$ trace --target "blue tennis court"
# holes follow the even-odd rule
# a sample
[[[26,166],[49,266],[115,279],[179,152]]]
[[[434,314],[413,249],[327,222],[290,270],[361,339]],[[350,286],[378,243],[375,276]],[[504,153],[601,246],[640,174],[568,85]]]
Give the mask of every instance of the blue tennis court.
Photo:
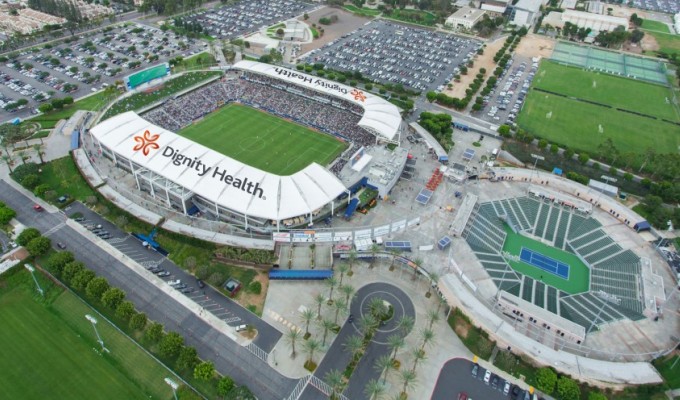
[[[520,254],[520,260],[523,262],[536,267],[565,279],[569,279],[569,265],[551,258],[535,251],[522,247]]]

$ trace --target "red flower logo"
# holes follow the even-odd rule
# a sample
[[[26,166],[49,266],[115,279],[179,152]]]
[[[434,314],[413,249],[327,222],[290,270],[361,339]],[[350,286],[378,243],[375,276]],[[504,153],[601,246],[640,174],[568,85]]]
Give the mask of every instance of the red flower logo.
[[[364,102],[366,98],[366,95],[361,91],[355,88],[350,93],[353,97],[354,95],[354,99],[359,101]]]
[[[151,149],[159,149],[159,145],[155,141],[159,138],[158,134],[152,136],[147,129],[142,136],[135,136],[134,141],[138,143],[134,146],[133,150],[135,151],[142,150],[143,156],[148,156]]]

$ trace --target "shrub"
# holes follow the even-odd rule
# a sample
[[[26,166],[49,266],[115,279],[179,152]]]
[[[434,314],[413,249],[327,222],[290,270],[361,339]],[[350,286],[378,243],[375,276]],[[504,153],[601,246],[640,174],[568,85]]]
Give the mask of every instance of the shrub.
[[[259,281],[253,280],[248,286],[248,292],[258,295],[261,293],[262,287],[261,283]]]

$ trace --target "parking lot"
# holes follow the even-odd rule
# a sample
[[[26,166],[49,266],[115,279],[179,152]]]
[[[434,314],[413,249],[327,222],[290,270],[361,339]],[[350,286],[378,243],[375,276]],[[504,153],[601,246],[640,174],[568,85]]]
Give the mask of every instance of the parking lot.
[[[680,12],[680,3],[676,0],[631,0],[627,3],[632,3],[632,7],[644,9],[654,11],[667,13],[671,14],[675,14]]]
[[[441,370],[434,390],[430,400],[470,400],[474,399],[493,400],[530,400],[528,392],[515,385],[508,382],[496,374],[468,360],[457,358],[448,361]]]
[[[182,19],[186,21],[198,22],[204,28],[204,32],[213,37],[221,39],[231,39],[254,32],[280,21],[296,17],[306,11],[313,9],[313,5],[295,1],[275,0],[268,1],[262,0],[245,1],[211,10],[190,14]]]
[[[173,33],[143,25],[132,25],[122,29],[118,28],[103,32],[94,33],[55,45],[51,45],[22,52],[16,57],[0,64],[0,122],[16,117],[24,117],[37,113],[37,108],[42,102],[71,95],[74,99],[99,90],[135,71],[159,64],[179,55],[188,56],[203,50],[205,45],[201,42],[178,37]]]
[[[480,113],[479,118],[486,120],[495,124],[514,124],[523,104],[534,77],[538,68],[538,61],[516,55],[507,65],[506,68],[499,78],[495,88],[489,95],[484,97],[484,107]]]
[[[425,91],[443,87],[458,71],[460,65],[469,61],[481,46],[481,42],[466,38],[431,31],[379,20],[375,20],[370,23],[329,43],[323,47],[306,54],[303,60],[309,63],[321,63],[330,68],[346,71],[358,71],[364,76],[380,82],[398,84],[420,91]]]
[[[232,326],[245,324],[254,326],[258,333],[254,343],[267,352],[273,348],[281,333],[252,313],[207,284],[199,284],[198,280],[158,252],[143,246],[141,241],[128,233],[122,231],[112,224],[80,203],[76,202],[64,209],[68,216],[78,212],[84,216],[77,221],[93,234],[105,240],[112,246],[164,280],[174,288],[198,304],[202,307],[201,313],[210,313]],[[69,250],[67,242],[65,250]]]

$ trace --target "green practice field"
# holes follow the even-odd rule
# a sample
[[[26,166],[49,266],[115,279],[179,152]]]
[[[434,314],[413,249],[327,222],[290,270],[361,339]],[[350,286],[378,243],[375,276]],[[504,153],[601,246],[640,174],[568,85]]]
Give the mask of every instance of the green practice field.
[[[174,376],[102,318],[98,318],[98,330],[110,353],[101,355],[92,326],[85,318],[85,314],[97,314],[72,294],[55,287],[38,274],[42,287],[46,288],[48,300],[44,303],[35,293],[32,280],[26,271],[20,271],[10,278],[14,280],[20,277],[24,283],[16,286],[3,280],[0,284],[0,342],[2,346],[0,361],[2,398],[13,399],[57,399],[84,400],[103,399],[171,399],[173,394],[162,379]]]
[[[673,94],[670,88],[640,81],[563,65],[552,62],[542,62],[533,82],[534,87],[565,95],[596,102],[673,121],[680,121],[680,115],[671,101]]]
[[[503,251],[519,257],[522,247],[529,249],[569,265],[569,277],[567,280],[536,267],[520,261],[514,261],[508,260],[508,262],[513,269],[536,280],[568,293],[573,294],[581,293],[589,290],[589,269],[576,255],[544,244],[540,242],[515,233],[506,224],[505,228],[507,235],[503,248]]]
[[[659,51],[671,54],[675,53],[680,55],[680,35],[675,34],[667,33],[651,30],[644,30],[645,33],[653,36],[656,40],[659,46]]]
[[[181,130],[178,134],[246,164],[279,175],[290,175],[304,168],[313,162],[325,166],[340,154],[346,147],[345,143],[329,135],[314,131],[306,127],[244,105],[230,104],[208,115],[200,121]]]
[[[658,32],[667,33],[671,33],[669,28],[668,25],[662,22],[646,19],[644,19],[641,28],[645,30],[658,31]]]

